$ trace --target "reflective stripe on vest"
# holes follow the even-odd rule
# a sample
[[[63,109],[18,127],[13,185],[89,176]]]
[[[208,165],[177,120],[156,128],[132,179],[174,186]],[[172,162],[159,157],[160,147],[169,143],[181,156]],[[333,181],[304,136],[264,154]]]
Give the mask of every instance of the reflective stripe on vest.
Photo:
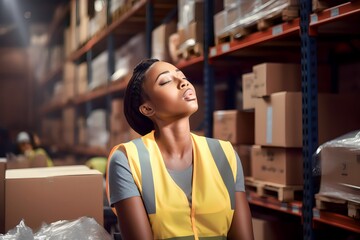
[[[190,207],[185,194],[173,180],[169,174],[164,163],[160,152],[156,143],[153,132],[139,139],[136,139],[123,145],[126,150],[130,166],[135,182],[139,189],[142,196],[145,207],[147,211],[155,239],[205,239],[226,239],[227,232],[230,227],[235,205],[235,178],[237,166],[234,150],[230,143],[213,139],[192,135],[194,164],[193,165],[192,206]]]
[[[137,139],[133,140],[134,145],[135,144],[138,151],[138,157],[140,162],[142,183],[143,200],[148,214],[152,214],[156,212],[155,199],[155,195],[153,178],[150,161],[149,153],[140,137],[139,139]]]
[[[151,168],[149,153],[141,138],[133,140],[133,142],[137,148],[140,162],[143,194],[143,200],[148,214],[156,213],[155,198],[154,184],[153,179]],[[235,189],[234,178],[228,161],[224,161],[226,158],[225,154],[218,140],[214,139],[206,138],[210,150],[212,154],[218,169],[225,184],[231,201],[231,209],[235,209],[235,194],[234,196]]]
[[[220,161],[226,158],[225,154],[218,140],[214,139],[206,138],[210,150],[212,155],[215,162],[228,191],[230,197],[231,203],[231,209],[235,209],[235,194],[234,196],[235,189],[234,178],[228,161]]]

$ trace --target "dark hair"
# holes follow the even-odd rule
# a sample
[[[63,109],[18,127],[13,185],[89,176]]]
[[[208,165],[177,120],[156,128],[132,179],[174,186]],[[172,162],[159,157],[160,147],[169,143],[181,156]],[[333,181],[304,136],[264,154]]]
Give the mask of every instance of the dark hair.
[[[152,120],[142,114],[139,110],[140,105],[143,104],[145,95],[143,92],[143,83],[145,79],[145,74],[152,64],[159,61],[158,59],[144,59],[134,68],[132,76],[128,84],[125,92],[124,101],[124,113],[127,120],[132,129],[141,135],[145,135],[155,129]]]

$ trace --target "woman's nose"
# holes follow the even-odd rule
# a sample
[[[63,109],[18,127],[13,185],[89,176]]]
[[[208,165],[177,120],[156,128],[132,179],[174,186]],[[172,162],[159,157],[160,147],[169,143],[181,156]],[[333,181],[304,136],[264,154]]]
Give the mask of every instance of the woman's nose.
[[[189,84],[190,83],[186,80],[184,80],[182,79],[180,83],[180,87],[181,89],[188,86]]]

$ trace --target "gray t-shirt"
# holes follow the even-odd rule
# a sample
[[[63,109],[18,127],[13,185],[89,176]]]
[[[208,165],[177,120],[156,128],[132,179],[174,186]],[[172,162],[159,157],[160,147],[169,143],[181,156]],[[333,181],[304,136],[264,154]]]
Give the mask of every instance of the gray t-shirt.
[[[132,197],[136,196],[140,196],[140,192],[135,183],[129,166],[128,160],[125,154],[121,150],[116,150],[110,159],[109,172],[108,171],[109,177],[110,205],[113,206],[113,204],[121,200]],[[180,171],[168,170],[170,174],[174,180],[178,185],[185,193],[190,203],[191,203],[191,193],[192,171],[192,166],[187,169]],[[245,192],[243,171],[240,159],[237,153],[235,151],[237,162],[237,171],[236,178],[235,191],[240,192]]]

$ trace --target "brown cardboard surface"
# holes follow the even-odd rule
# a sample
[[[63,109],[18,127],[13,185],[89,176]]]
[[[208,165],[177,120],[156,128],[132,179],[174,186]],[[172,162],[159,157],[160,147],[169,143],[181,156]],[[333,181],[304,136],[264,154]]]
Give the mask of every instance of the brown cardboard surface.
[[[287,239],[298,240],[303,239],[301,234],[302,230],[301,225],[291,222],[277,219],[274,217],[266,217],[270,219],[253,218],[253,216],[252,220],[254,236],[254,240],[289,240]]]
[[[289,185],[303,185],[303,167],[302,152],[301,148],[291,148],[269,147],[263,147],[254,145],[251,152],[252,166],[252,176],[258,180],[267,181],[280,184]]]
[[[233,145],[233,146],[235,150],[238,154],[241,162],[244,176],[251,176],[251,153],[252,145]]]
[[[28,168],[30,167],[30,163],[29,161],[25,156],[21,155],[17,156],[13,155],[9,157],[8,156],[7,165],[7,169],[17,169]]]
[[[287,147],[302,147],[302,124],[301,101],[301,92],[282,92],[273,94],[268,98],[257,98],[255,101],[255,144],[260,145]]]
[[[202,21],[197,21],[199,22],[194,22],[190,23],[189,28],[188,39],[194,39],[196,43],[201,43],[203,42],[204,30],[204,25]]]
[[[103,178],[100,172],[96,170],[91,170],[83,166],[62,166],[64,167],[40,168],[12,170],[7,170],[6,174],[5,215],[5,230],[7,231],[17,225],[21,219],[25,220],[26,225],[36,231],[41,226],[42,222],[49,223],[60,220],[72,220],[84,216],[93,217],[101,226],[103,223]]]
[[[302,147],[302,101],[300,92],[281,92],[273,94],[267,98],[257,98],[255,101],[255,144],[259,145],[285,147]],[[360,104],[358,104],[358,96],[354,94],[351,95],[327,94],[322,93],[318,95],[318,139],[319,145],[353,130],[360,129]]]
[[[234,110],[220,110],[213,113],[214,119],[213,134],[214,138],[229,141],[233,144],[254,144],[254,112],[249,112]]]
[[[301,91],[301,79],[300,64],[271,63],[264,63],[253,66],[254,80],[254,93],[256,97],[261,97],[268,96],[274,93],[282,91]]]
[[[255,97],[253,92],[254,78],[254,73],[248,73],[242,75],[242,80],[243,98],[243,109],[245,110],[254,109],[255,107]]]
[[[5,234],[5,224],[4,226],[5,218],[5,179],[6,163],[6,159],[4,158],[0,158],[0,234]]]
[[[123,108],[124,110],[123,101],[124,103],[123,99],[118,98],[111,100],[111,114],[115,114],[115,115],[119,114],[123,114],[124,111]]]
[[[171,61],[169,49],[169,39],[170,35],[176,32],[176,23],[173,21],[170,22],[165,24],[162,24],[152,31],[152,58],[155,58],[164,61]]]

